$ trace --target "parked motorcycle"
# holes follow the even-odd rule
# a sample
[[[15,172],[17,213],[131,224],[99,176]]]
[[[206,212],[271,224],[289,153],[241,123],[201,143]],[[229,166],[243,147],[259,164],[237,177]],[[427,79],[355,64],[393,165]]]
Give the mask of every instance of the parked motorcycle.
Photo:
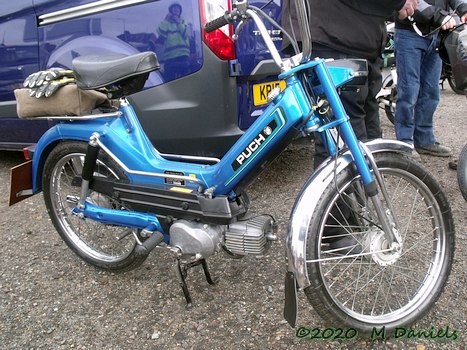
[[[261,19],[273,21],[261,10],[242,0],[235,2],[232,10],[208,23],[204,29],[207,33],[230,23],[237,23],[236,32],[242,29],[247,21],[253,20],[281,73],[278,78],[286,82],[286,89],[275,88],[269,95],[269,105],[255,122],[221,159],[160,153],[152,146],[139,123],[136,110],[125,97],[141,90],[149,73],[160,66],[152,51],[130,56],[104,55],[76,58],[72,64],[77,87],[86,92],[104,88],[111,101],[97,113],[75,116],[43,116],[58,122],[40,140],[35,148],[32,161],[18,168],[12,177],[12,198],[16,201],[42,190],[47,210],[56,229],[68,246],[86,262],[106,270],[125,271],[138,267],[155,248],[171,251],[176,263],[176,271],[188,309],[193,304],[186,279],[190,267],[202,265],[208,283],[215,283],[208,269],[207,258],[221,251],[233,259],[250,255],[263,256],[278,237],[278,224],[270,214],[249,214],[248,185],[299,133],[321,137],[331,156],[308,178],[296,200],[285,235],[287,263],[285,278],[285,296],[284,317],[294,328],[298,318],[298,292],[303,291],[310,303],[328,325],[350,327],[362,334],[368,334],[376,327],[384,327],[389,335],[396,327],[412,324],[426,313],[439,297],[448,278],[454,255],[454,222],[447,198],[435,178],[409,156],[410,146],[398,141],[380,139],[365,143],[357,141],[337,92],[339,86],[360,85],[365,77],[366,62],[362,60],[312,60],[309,31],[305,1],[296,1],[304,52],[283,60]],[[29,177],[30,183],[19,181],[20,175]],[[53,103],[53,107],[68,105]]]

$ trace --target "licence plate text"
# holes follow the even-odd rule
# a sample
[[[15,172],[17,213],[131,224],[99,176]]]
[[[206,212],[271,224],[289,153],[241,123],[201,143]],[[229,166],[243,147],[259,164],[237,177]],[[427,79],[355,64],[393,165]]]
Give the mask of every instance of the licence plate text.
[[[267,98],[269,94],[275,87],[279,86],[282,90],[284,89],[286,85],[285,81],[272,81],[274,82],[270,82],[258,84],[253,85],[253,100],[254,106],[257,106],[262,105],[267,103]]]

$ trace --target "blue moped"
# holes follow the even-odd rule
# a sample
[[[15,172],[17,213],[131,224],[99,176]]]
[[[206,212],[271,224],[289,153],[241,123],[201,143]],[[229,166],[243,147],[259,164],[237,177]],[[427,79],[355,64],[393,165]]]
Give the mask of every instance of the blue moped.
[[[149,73],[160,68],[155,53],[145,52],[126,57],[105,55],[75,58],[73,68],[78,87],[89,90],[105,88],[112,102],[110,109],[87,115],[44,117],[58,122],[37,143],[28,171],[32,179],[29,188],[14,192],[15,197],[43,192],[47,210],[56,229],[68,246],[85,261],[100,268],[116,271],[126,271],[140,266],[154,248],[170,250],[176,260],[176,269],[188,308],[193,304],[185,278],[190,267],[202,265],[209,283],[215,283],[208,270],[207,259],[217,252],[225,252],[229,257],[238,258],[248,255],[262,256],[278,237],[278,226],[272,215],[250,215],[247,187],[298,135],[321,137],[329,152],[329,158],[315,170],[303,187],[294,205],[286,233],[285,317],[292,326],[297,325],[297,291],[303,291],[311,304],[330,326],[343,325],[367,334],[375,327],[385,326],[388,333],[398,326],[413,324],[434,304],[443,289],[452,265],[454,248],[454,224],[447,198],[437,181],[418,163],[411,158],[409,145],[397,141],[380,139],[365,143],[357,141],[339,97],[339,87],[365,78],[365,61],[311,59],[311,44],[304,1],[296,1],[303,39],[303,52],[286,59],[281,58],[263,22],[269,16],[243,0],[238,0],[230,11],[209,23],[204,30],[210,31],[229,23],[237,23],[236,34],[248,20],[253,20],[281,73],[278,78],[286,82],[286,89],[275,88],[269,95],[269,104],[262,114],[221,159],[161,153],[153,147],[141,127],[135,110],[125,97],[141,90]]]

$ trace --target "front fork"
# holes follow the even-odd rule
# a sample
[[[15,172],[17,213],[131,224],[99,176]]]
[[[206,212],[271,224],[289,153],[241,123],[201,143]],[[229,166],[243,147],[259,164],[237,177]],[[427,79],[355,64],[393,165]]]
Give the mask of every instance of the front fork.
[[[329,127],[338,125],[344,141],[350,151],[359,174],[361,175],[366,195],[371,199],[377,213],[378,217],[387,239],[391,248],[398,249],[400,243],[395,234],[384,209],[382,202],[379,196],[378,185],[381,189],[386,202],[389,206],[389,209],[393,212],[390,206],[390,199],[385,188],[384,182],[379,174],[376,164],[371,154],[368,149],[364,149],[357,139],[353,130],[349,122],[349,118],[344,109],[330,75],[324,64],[324,63],[316,65],[315,70],[335,115],[336,120],[327,125],[322,126],[318,131],[324,131],[329,130]],[[328,147],[332,150],[336,147]],[[370,169],[371,166],[373,174]]]

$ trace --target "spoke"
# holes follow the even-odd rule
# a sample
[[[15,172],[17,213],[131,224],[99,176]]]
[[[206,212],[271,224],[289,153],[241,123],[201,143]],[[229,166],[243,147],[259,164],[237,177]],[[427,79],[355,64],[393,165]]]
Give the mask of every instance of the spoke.
[[[402,253],[401,256],[402,257],[414,250],[417,249],[423,248],[424,247],[430,243],[432,244],[433,243],[438,241],[440,239],[438,238],[433,238],[430,242],[430,239],[423,243],[418,243],[418,242],[413,244],[412,247],[408,248],[404,248]],[[434,228],[433,231],[437,230],[439,228]],[[424,236],[428,234],[423,234],[423,236]]]
[[[369,283],[373,282],[375,279],[377,277],[384,271],[385,267],[384,267],[372,277],[368,279],[366,283],[360,288],[359,287],[358,292],[362,291],[363,289],[369,285]],[[339,296],[340,294],[348,289],[352,289],[351,287],[356,283],[358,283],[355,281],[350,281],[348,284],[344,285],[343,286],[341,291],[336,294],[336,296]],[[370,277],[370,271],[364,273],[369,275],[367,276]],[[349,299],[344,302],[346,302],[351,299]]]
[[[358,275],[356,281],[357,282],[355,286],[355,288],[354,297],[352,301],[352,305],[351,309],[354,310],[355,302],[356,298],[358,294],[358,283],[360,279],[361,275],[361,272],[363,264],[359,264]]]
[[[392,288],[392,283],[394,276],[394,269],[390,269],[392,270],[391,276],[389,282],[387,279],[385,274],[383,274],[384,278],[386,281],[387,287],[387,291],[385,300],[383,304],[383,307],[381,311],[381,314],[384,314],[384,312],[386,305],[387,305],[391,313],[393,311],[391,307],[388,302],[389,296],[391,292]],[[399,302],[399,307],[401,307],[401,305]],[[384,294],[384,291],[383,292]]]
[[[377,303],[377,302],[381,287],[382,287],[382,280],[384,276],[383,270],[382,272],[381,270],[381,275],[376,294],[371,312],[371,315],[374,315],[375,307]]]

